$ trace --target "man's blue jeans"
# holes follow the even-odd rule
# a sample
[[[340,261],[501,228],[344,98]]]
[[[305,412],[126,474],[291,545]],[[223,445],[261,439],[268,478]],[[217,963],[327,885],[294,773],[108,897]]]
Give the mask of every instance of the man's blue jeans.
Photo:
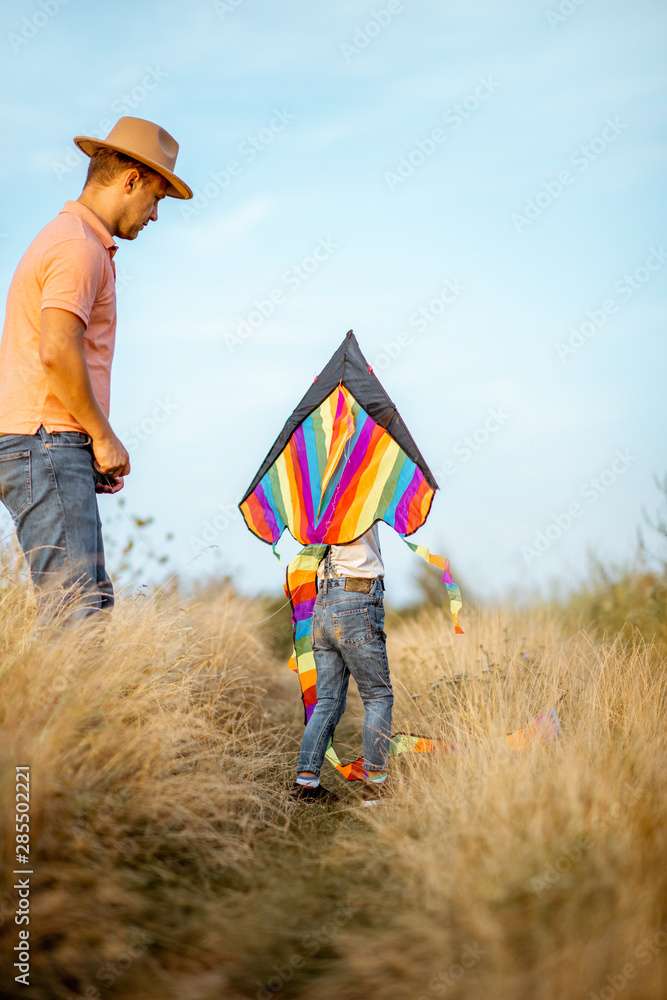
[[[363,751],[366,770],[384,770],[387,764],[392,718],[393,698],[386,647],[382,582],[375,581],[369,594],[345,590],[345,577],[320,581],[312,624],[312,642],[317,671],[317,704],[305,729],[298,764],[298,772],[311,771],[319,776],[328,743],[345,709],[350,674],[355,679],[364,705]]]
[[[113,607],[113,586],[105,570],[102,531],[95,490],[94,459],[90,436],[82,433],[70,432],[48,433],[41,427],[35,435],[0,434],[0,498],[11,515],[42,606],[54,609],[66,603],[76,619]]]

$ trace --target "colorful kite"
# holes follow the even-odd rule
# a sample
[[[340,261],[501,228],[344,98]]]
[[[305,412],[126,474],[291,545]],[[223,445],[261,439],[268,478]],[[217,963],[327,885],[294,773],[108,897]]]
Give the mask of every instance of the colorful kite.
[[[447,589],[456,633],[463,633],[457,621],[461,603],[459,587],[452,580],[448,560],[406,540],[425,523],[438,485],[396,409],[363,356],[351,331],[293,412],[264,461],[239,506],[250,531],[275,548],[286,528],[304,547],[287,568],[285,591],[292,605],[294,652],[289,665],[298,672],[306,719],[310,718],[317,700],[317,673],[311,642],[311,623],[317,588],[317,569],[329,545],[353,542],[380,520],[392,527],[417,554],[440,569]],[[326,757],[351,781],[363,776],[356,763],[342,766],[331,744]],[[395,747],[423,750],[423,746],[408,747],[403,739]]]
[[[381,519],[405,539],[425,523],[438,485],[396,409],[363,356],[351,330],[344,341],[293,412],[239,505],[249,529],[274,548],[286,528],[304,547],[287,568],[286,592],[293,609],[294,653],[289,665],[298,672],[307,722],[317,701],[315,662],[311,644],[311,622],[316,593],[316,571],[329,545],[355,541]],[[462,632],[457,620],[461,604],[459,587],[452,581],[448,560],[430,553],[426,547],[406,542],[421,557],[440,568],[448,592],[456,633]]]

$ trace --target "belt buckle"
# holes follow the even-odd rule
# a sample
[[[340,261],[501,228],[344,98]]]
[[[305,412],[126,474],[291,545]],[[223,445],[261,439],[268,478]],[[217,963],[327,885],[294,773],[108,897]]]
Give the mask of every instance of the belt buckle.
[[[370,593],[373,580],[368,578],[360,578],[346,577],[345,582],[345,590],[348,591],[363,593]]]

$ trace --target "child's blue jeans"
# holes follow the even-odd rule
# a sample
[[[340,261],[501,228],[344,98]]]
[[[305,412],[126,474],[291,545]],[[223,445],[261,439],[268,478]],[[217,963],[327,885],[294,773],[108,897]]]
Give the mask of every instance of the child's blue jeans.
[[[373,581],[369,594],[345,590],[345,577],[321,580],[312,620],[312,641],[317,671],[317,703],[305,730],[298,762],[298,772],[309,771],[319,775],[328,743],[345,709],[350,674],[355,679],[364,705],[363,751],[366,770],[385,770],[387,763],[392,720],[393,694],[390,679],[384,627],[383,586],[380,580]]]

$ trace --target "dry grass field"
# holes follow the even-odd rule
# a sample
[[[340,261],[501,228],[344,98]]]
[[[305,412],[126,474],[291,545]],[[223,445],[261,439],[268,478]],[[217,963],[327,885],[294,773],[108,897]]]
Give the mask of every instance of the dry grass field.
[[[468,745],[468,754],[405,755],[391,761],[392,792],[384,806],[360,809],[355,789],[325,765],[324,781],[345,797],[337,808],[290,804],[284,794],[292,779],[302,722],[297,680],[272,651],[276,643],[261,620],[267,605],[239,598],[229,586],[210,587],[196,597],[159,593],[120,600],[103,640],[79,631],[34,635],[34,613],[29,592],[18,576],[1,592],[0,685],[2,844],[0,881],[0,996],[44,1000],[207,1000],[280,997],[284,1000],[524,1000],[663,1000],[667,995],[667,833],[665,807],[667,677],[664,644],[632,624],[604,633],[548,606],[521,613],[492,609],[465,612],[461,638],[443,608],[431,607],[390,625],[390,659],[396,694],[395,727]],[[30,938],[30,987],[14,982],[17,936],[15,766],[30,766]],[[512,754],[501,737],[556,704],[563,738]],[[360,706],[355,694],[341,727],[339,753],[356,755],[360,745]]]

